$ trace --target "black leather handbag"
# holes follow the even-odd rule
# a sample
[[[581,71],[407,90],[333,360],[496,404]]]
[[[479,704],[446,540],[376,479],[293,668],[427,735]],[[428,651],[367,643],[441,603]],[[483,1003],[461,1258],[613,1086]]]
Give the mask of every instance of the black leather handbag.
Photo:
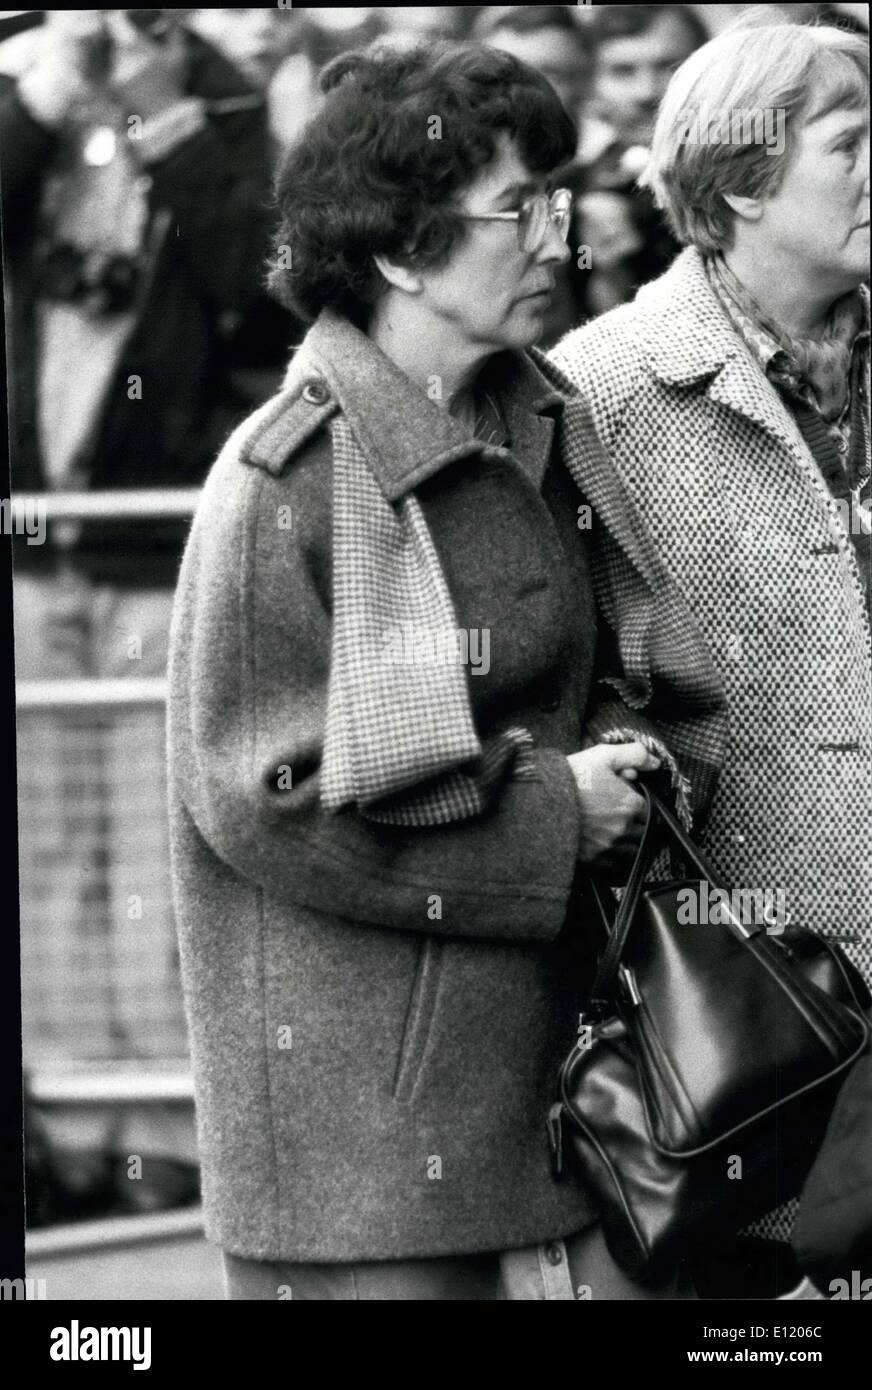
[[[871,1000],[860,975],[839,947],[804,928],[746,924],[690,836],[648,788],[638,784],[648,804],[644,834],[603,951],[573,1049],[559,1071],[559,1098],[548,1115],[548,1129],[556,1172],[563,1173],[568,1155],[598,1210],[610,1254],[632,1278],[645,1279],[662,1273],[706,1238],[735,1231],[798,1193],[818,1150],[841,1082],[869,1042],[870,1028],[863,1015]],[[645,885],[645,878],[658,851],[658,826],[700,878]],[[719,902],[718,921],[693,926],[686,922],[689,891],[697,901]]]

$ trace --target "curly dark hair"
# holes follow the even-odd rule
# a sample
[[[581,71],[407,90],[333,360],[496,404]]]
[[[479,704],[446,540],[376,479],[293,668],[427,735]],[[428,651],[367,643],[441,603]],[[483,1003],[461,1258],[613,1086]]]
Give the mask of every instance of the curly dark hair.
[[[466,228],[451,202],[496,155],[498,133],[509,133],[531,173],[547,175],[571,159],[578,143],[576,129],[547,80],[513,56],[478,44],[441,41],[405,51],[376,47],[340,55],[324,69],[319,83],[327,99],[283,158],[274,187],[279,218],[266,277],[267,289],[286,307],[307,322],[328,306],[363,327],[385,283],[372,258],[383,253],[409,266],[443,265]]]

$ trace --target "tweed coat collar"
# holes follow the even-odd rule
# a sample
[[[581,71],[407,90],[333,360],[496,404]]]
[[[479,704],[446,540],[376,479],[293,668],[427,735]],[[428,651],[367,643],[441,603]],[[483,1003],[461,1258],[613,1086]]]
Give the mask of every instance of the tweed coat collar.
[[[641,288],[636,297],[639,336],[652,370],[665,384],[682,386],[699,382],[718,373],[740,354],[740,344],[709,283],[702,256],[692,247],[680,254],[663,276]]]
[[[656,589],[663,575],[640,516],[631,503],[596,432],[591,409],[556,363],[534,347],[525,353],[499,355],[486,367],[482,383],[496,382],[510,435],[510,448],[492,446],[466,436],[452,416],[429,400],[364,334],[343,317],[324,310],[295,353],[278,396],[264,408],[242,447],[243,459],[277,474],[308,437],[341,408],[386,499],[394,504],[446,464],[477,452],[515,460],[539,491],[551,452],[556,428],[558,450],[581,493],[648,587]]]
[[[449,463],[479,451],[513,456],[537,488],[541,485],[553,441],[554,411],[562,408],[565,399],[526,353],[502,353],[486,366],[481,381],[497,384],[510,438],[510,449],[488,445],[469,436],[449,412],[432,401],[365,334],[344,317],[325,309],[311,328],[291,364],[284,383],[285,391],[298,389],[304,383],[319,378],[341,410],[367,456],[368,463],[386,498],[394,503]],[[289,413],[280,447],[286,456],[302,441],[297,431],[306,429],[307,416],[300,419]],[[249,454],[257,462],[258,441],[249,444]],[[330,402],[325,400],[321,411],[330,413]]]
[[[768,380],[760,364],[737,333],[710,284],[701,254],[694,248],[686,248],[662,277],[639,290],[636,301],[639,337],[652,371],[665,383],[676,387],[704,384],[710,398],[757,424],[793,452],[805,450],[802,439],[791,415]],[[864,304],[868,313],[868,291],[863,287]]]

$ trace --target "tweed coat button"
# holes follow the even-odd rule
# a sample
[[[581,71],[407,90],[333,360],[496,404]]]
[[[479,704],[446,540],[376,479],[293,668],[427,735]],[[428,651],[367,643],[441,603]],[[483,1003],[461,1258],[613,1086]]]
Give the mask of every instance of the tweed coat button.
[[[545,1253],[549,1263],[555,1266],[562,1262],[562,1251],[561,1246],[557,1241],[547,1244]]]
[[[302,398],[309,403],[318,406],[326,404],[330,398],[330,394],[325,384],[319,379],[314,379],[305,383],[302,393]]]

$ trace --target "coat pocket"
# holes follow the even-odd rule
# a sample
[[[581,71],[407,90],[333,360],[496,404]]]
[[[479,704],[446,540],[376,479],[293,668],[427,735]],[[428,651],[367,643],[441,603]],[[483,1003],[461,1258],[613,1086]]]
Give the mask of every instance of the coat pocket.
[[[434,1015],[440,975],[443,942],[427,935],[420,945],[402,1036],[392,1090],[393,1098],[398,1101],[410,1101],[417,1085]]]

